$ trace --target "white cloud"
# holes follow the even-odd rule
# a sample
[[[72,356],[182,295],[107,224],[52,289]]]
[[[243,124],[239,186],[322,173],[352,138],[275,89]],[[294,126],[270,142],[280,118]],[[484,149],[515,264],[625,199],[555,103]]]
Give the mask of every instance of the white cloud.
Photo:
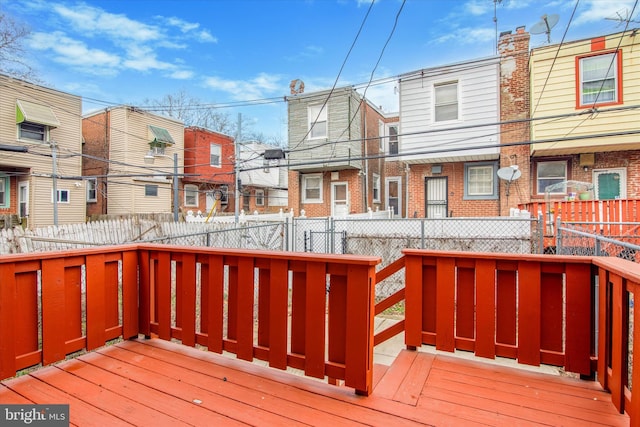
[[[205,79],[205,85],[211,89],[222,91],[230,94],[233,98],[238,100],[257,99],[265,98],[268,95],[282,88],[281,80],[280,76],[265,74],[267,73],[262,73],[250,80],[227,80],[216,77],[209,77]]]
[[[127,40],[134,40],[139,42],[143,42],[161,39],[163,36],[155,27],[136,21],[132,20],[123,15],[109,13],[99,8],[81,4],[76,5],[73,9],[61,4],[52,4],[52,10],[62,17],[69,21],[74,27],[74,29],[79,30],[88,34],[105,34],[114,39]]]
[[[210,32],[206,30],[202,30],[196,34],[197,39],[203,42],[217,43],[218,39],[212,35],[211,34]]]
[[[185,80],[193,78],[194,74],[192,71],[186,70],[177,70],[169,75],[170,78],[181,80]]]
[[[580,25],[603,21],[608,18],[615,19],[620,16],[624,19],[628,18],[634,4],[634,0],[586,0],[578,8],[577,16],[572,23],[578,26]],[[633,14],[637,16],[638,10],[638,6]]]
[[[476,28],[468,28],[459,28],[434,39],[435,42],[439,44],[446,43],[454,43],[467,45],[480,42],[495,41],[495,30],[490,28],[484,28],[480,27]]]
[[[464,4],[464,9],[469,13],[477,16],[482,15],[492,10],[493,10],[493,3],[489,1],[483,0],[471,0]]]
[[[53,61],[73,66],[82,71],[98,74],[112,74],[116,72],[121,63],[121,58],[117,55],[98,49],[89,48],[85,43],[68,37],[63,32],[45,33],[37,32],[32,34],[29,40],[30,47],[37,50],[51,50],[54,54]]]
[[[179,18],[175,17],[166,18],[168,24],[176,27],[180,29],[184,33],[186,33],[198,29],[200,25],[199,23],[190,23]]]
[[[134,45],[128,47],[128,57],[123,63],[124,67],[140,71],[149,71],[154,69],[161,70],[167,70],[175,68],[173,64],[161,61],[157,59],[156,54],[150,47],[140,45],[136,46]]]

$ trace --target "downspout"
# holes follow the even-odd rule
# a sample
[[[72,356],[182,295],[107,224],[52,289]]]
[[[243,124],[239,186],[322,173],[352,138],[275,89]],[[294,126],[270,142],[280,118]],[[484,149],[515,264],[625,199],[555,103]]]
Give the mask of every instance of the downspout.
[[[405,203],[404,201],[405,209],[405,214],[404,218],[409,218],[409,196],[410,194],[409,189],[410,167],[408,163],[404,163],[405,177]],[[402,216],[402,212],[400,212],[401,217]]]
[[[104,186],[101,198],[102,198],[102,213],[106,215],[108,212],[108,198],[103,195],[108,195],[108,176],[110,172],[111,159],[110,156],[110,131],[109,133],[110,125],[110,112],[109,108],[105,108],[105,144],[107,152],[105,157],[109,160],[106,166],[106,172],[103,185]],[[98,191],[98,185],[96,185],[96,191]]]

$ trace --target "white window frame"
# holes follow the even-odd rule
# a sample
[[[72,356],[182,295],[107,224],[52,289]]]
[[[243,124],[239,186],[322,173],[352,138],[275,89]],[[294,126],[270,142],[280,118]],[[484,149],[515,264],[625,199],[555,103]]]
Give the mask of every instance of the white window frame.
[[[373,202],[376,203],[380,203],[381,201],[381,179],[379,174],[373,174],[372,182],[372,186]]]
[[[222,148],[220,144],[210,143],[210,166],[212,167],[221,168],[222,164],[221,165]],[[217,155],[217,163],[212,160],[215,158],[213,157]]]
[[[18,214],[22,217],[27,217],[29,214],[29,181],[20,181],[18,184]],[[22,214],[24,210],[24,215]],[[24,206],[24,209],[21,207]]]
[[[386,146],[386,153],[391,155],[395,155],[399,154],[399,123],[390,123],[392,124],[387,124],[386,129],[386,137],[387,141]],[[391,151],[391,146],[395,144],[396,149],[395,153]],[[395,127],[395,135],[391,135],[391,129]]]
[[[326,104],[315,104],[308,106],[308,131],[309,139],[324,139],[328,137],[327,106]]]
[[[567,181],[568,179],[569,164],[568,160],[544,160],[542,161],[537,161],[535,171],[536,169],[535,184],[536,194],[541,195],[545,195],[545,189],[548,185],[544,188],[540,188],[540,165],[543,164],[560,163],[564,164],[564,176],[548,176],[543,178],[549,180],[549,179],[554,180],[560,182]],[[566,194],[566,186],[564,190],[560,189],[556,191],[549,193],[552,194]]]
[[[320,173],[317,174],[306,174],[302,176],[302,203],[323,203],[323,175]],[[307,195],[308,186],[308,182],[312,180],[317,180],[315,179],[319,180],[319,189],[318,187],[319,196],[316,198],[308,198]]]
[[[379,120],[378,123],[379,148],[380,153],[385,151],[385,142],[386,130],[385,123],[381,120]]]
[[[191,184],[184,184],[184,205],[191,207],[198,207],[199,203],[199,190],[197,185]]]
[[[6,175],[0,175],[0,193],[3,197],[1,198],[4,200],[0,200],[0,207],[5,209],[10,207],[10,177]]]
[[[70,202],[70,191],[67,189],[57,189],[57,195],[56,202],[59,204],[69,204]],[[51,195],[51,203],[54,203],[54,193],[52,188]]]
[[[619,62],[619,53],[615,52],[610,52],[602,54],[586,56],[578,59],[579,73],[578,72],[579,80],[578,84],[579,98],[579,107],[586,107],[603,104],[615,104],[620,102],[620,95],[619,91],[620,85],[619,79],[622,77],[618,70]],[[585,80],[585,66],[588,61],[604,60],[602,59],[609,58],[605,61],[610,64],[607,69],[608,74],[600,78]],[[597,98],[592,101],[585,101],[584,87],[585,83],[594,83],[598,90],[594,92]],[[600,92],[600,88],[603,88],[602,83],[607,80],[613,80],[613,89],[611,90]],[[602,94],[613,93],[613,99],[603,99]]]
[[[49,130],[50,132],[49,126],[37,123],[29,122],[25,121],[17,124],[17,139],[21,141],[35,142],[42,143],[48,143],[49,139]],[[30,138],[27,136],[23,135],[22,129],[22,125],[25,125],[42,128],[43,132],[42,133],[42,139],[36,138]]]
[[[255,194],[255,200],[256,206],[263,206],[266,204],[264,203],[265,197],[265,191],[262,189],[256,189]]]
[[[97,202],[97,178],[87,178],[86,181],[86,202],[93,203]],[[93,192],[93,197],[91,196],[91,192]]]
[[[464,177],[465,181],[464,190],[464,200],[478,200],[497,199],[498,197],[497,162],[475,162],[473,163],[466,163],[464,166]],[[471,191],[475,183],[471,181],[471,176],[475,170],[482,171],[482,178],[485,178],[481,182],[487,190],[483,191]]]
[[[433,89],[433,122],[436,123],[453,122],[459,120],[461,115],[460,106],[460,98],[459,81],[448,81],[434,84]],[[450,87],[455,85],[456,91],[456,97],[455,102],[451,101],[438,103],[438,90],[441,88]],[[438,119],[438,107],[449,107],[454,105],[456,106],[456,117],[454,118]]]

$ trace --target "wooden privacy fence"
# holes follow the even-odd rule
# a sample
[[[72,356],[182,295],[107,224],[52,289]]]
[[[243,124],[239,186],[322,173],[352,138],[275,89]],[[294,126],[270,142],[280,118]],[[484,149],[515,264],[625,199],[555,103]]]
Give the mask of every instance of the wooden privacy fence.
[[[340,380],[361,394],[367,395],[372,391],[375,265],[381,261],[376,257],[326,255],[149,245],[126,245],[114,247],[0,257],[0,380],[12,376],[19,370],[39,364],[45,365],[62,360],[69,354],[82,350],[92,350],[118,337],[127,338],[155,334],[165,340],[177,339],[187,346],[202,345],[215,352],[229,351],[246,360],[260,359],[268,361],[270,366],[282,369],[289,367],[301,369],[307,376]]]
[[[619,258],[468,253],[405,249],[404,256],[376,273],[377,257],[216,249],[141,244],[0,257],[0,379],[8,378],[23,368],[54,363],[78,351],[95,349],[114,339],[155,335],[164,340],[179,340],[187,346],[202,345],[215,352],[228,351],[245,360],[262,359],[275,368],[300,368],[307,376],[340,380],[365,396],[373,389],[373,346],[403,331],[408,348],[429,344],[443,351],[466,350],[488,359],[503,355],[528,365],[551,364],[588,377],[596,372],[604,388],[611,391],[615,407],[630,414],[633,426],[640,424],[640,392],[632,393],[633,384],[640,384],[640,362],[632,354],[640,354],[640,331],[636,327],[640,317],[633,307],[640,292],[640,265]],[[374,315],[402,300],[405,304],[405,319],[374,336]],[[405,268],[405,288],[375,304],[375,286]],[[598,352],[595,344],[596,300],[598,309]]]

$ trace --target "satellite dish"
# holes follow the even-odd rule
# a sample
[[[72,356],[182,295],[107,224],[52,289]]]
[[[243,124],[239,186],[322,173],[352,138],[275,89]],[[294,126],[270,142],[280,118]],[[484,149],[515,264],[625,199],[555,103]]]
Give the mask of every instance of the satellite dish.
[[[547,42],[550,43],[550,37],[551,29],[558,23],[559,19],[559,15],[555,14],[549,15],[544,14],[541,18],[541,21],[538,22],[531,27],[530,32],[532,34],[541,34],[545,33],[547,36]]]
[[[516,165],[500,168],[497,172],[498,177],[503,180],[509,182],[513,181],[517,179],[521,176],[521,172]]]

